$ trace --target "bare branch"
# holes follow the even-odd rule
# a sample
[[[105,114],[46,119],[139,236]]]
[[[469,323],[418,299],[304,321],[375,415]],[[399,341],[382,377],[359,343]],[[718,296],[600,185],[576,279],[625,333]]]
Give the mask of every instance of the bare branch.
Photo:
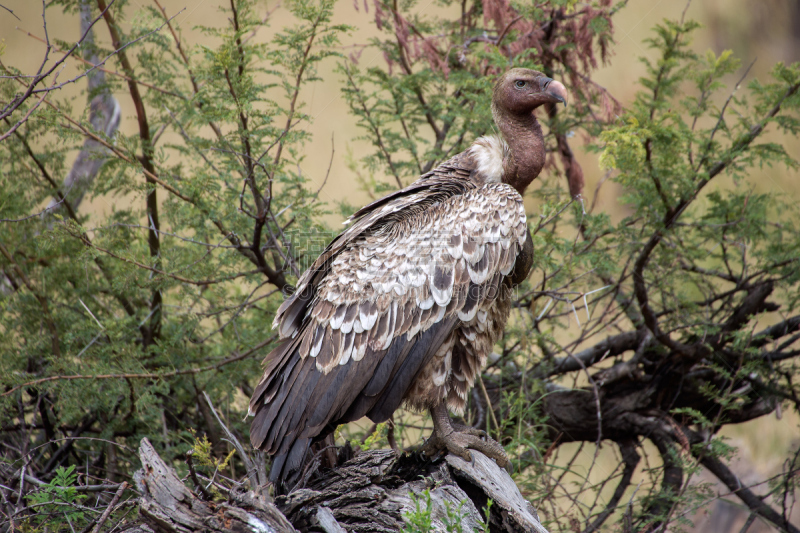
[[[634,473],[641,459],[640,455],[636,451],[636,441],[623,441],[618,443],[619,448],[623,459],[624,467],[621,477],[613,494],[609,500],[604,510],[596,516],[594,520],[583,531],[583,533],[592,533],[599,530],[602,525],[613,513],[617,508],[621,499],[631,482]]]
[[[12,10],[5,6],[1,4],[0,3],[0,8],[2,8],[6,10],[7,11],[19,21],[21,21],[21,20]]]
[[[756,495],[744,484],[739,479],[729,468],[716,458],[708,454],[697,457],[703,465],[713,474],[753,512],[771,523],[781,531],[788,533],[800,533],[800,528],[790,523],[787,517],[782,516],[766,503],[763,498]]]
[[[28,85],[25,93],[17,97],[5,108],[0,113],[0,118],[5,118],[9,116],[31,96],[39,83],[58,69],[67,58],[71,56],[80,45],[84,41],[94,25],[101,17],[105,15],[105,10],[96,18],[91,23],[87,29],[73,47],[64,54],[62,58],[55,62],[49,70],[43,72],[45,64],[47,63],[52,46],[49,41],[46,30],[45,5],[45,0],[42,0],[42,16],[44,23],[46,42],[47,47],[44,58],[36,74]],[[44,91],[42,96],[38,102],[26,114],[24,118],[19,121],[9,130],[0,136],[0,142],[17,130],[27,119],[30,115],[42,102],[49,91]],[[111,0],[106,10],[116,1]]]

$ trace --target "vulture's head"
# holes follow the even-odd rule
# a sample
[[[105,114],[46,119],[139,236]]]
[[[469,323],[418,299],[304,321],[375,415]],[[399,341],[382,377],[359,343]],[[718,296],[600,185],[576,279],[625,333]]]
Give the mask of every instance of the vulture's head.
[[[565,86],[561,83],[552,79],[537,71],[521,68],[516,68],[508,71],[496,82],[493,94],[493,107],[497,111],[518,115],[528,115],[536,108],[547,103],[563,103],[566,107],[567,93]]]

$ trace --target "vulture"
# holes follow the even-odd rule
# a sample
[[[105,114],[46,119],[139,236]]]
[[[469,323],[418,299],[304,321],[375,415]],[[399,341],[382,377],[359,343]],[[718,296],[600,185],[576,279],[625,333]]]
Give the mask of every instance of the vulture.
[[[493,89],[492,114],[499,134],[480,137],[469,147],[405,187],[361,208],[344,223],[349,225],[299,278],[295,292],[279,306],[273,323],[282,341],[265,359],[265,372],[254,390],[249,407],[252,445],[274,456],[270,476],[278,491],[287,491],[299,482],[311,445],[329,437],[339,425],[367,417],[375,423],[385,421],[403,404],[415,410],[430,410],[435,430],[423,449],[427,453],[447,450],[470,461],[470,449],[480,451],[504,466],[509,462],[502,447],[478,430],[452,422],[447,410],[463,415],[469,391],[503,329],[510,311],[510,289],[526,278],[532,263],[533,246],[522,201],[525,189],[539,174],[546,160],[542,130],[532,111],[544,104],[566,103],[566,87],[537,71],[515,68],[500,76]]]

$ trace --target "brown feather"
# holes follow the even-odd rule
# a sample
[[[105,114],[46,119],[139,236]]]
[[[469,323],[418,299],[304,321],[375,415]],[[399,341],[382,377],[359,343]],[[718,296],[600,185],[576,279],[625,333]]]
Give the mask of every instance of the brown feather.
[[[333,330],[329,328],[326,328],[319,353],[316,357],[316,368],[321,369],[327,367],[335,357],[334,346],[338,346],[338,337],[334,343],[332,337],[335,332],[337,336],[340,334],[339,330]]]

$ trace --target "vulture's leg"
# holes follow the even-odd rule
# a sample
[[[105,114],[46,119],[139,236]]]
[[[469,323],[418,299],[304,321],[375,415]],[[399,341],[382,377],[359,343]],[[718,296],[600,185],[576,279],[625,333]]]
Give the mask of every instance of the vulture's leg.
[[[430,410],[434,426],[434,432],[422,448],[423,452],[430,457],[445,449],[467,461],[473,461],[469,449],[478,451],[495,460],[499,466],[504,468],[510,464],[508,457],[500,444],[488,437],[484,431],[474,428],[453,423],[449,417],[445,403],[441,403]]]

